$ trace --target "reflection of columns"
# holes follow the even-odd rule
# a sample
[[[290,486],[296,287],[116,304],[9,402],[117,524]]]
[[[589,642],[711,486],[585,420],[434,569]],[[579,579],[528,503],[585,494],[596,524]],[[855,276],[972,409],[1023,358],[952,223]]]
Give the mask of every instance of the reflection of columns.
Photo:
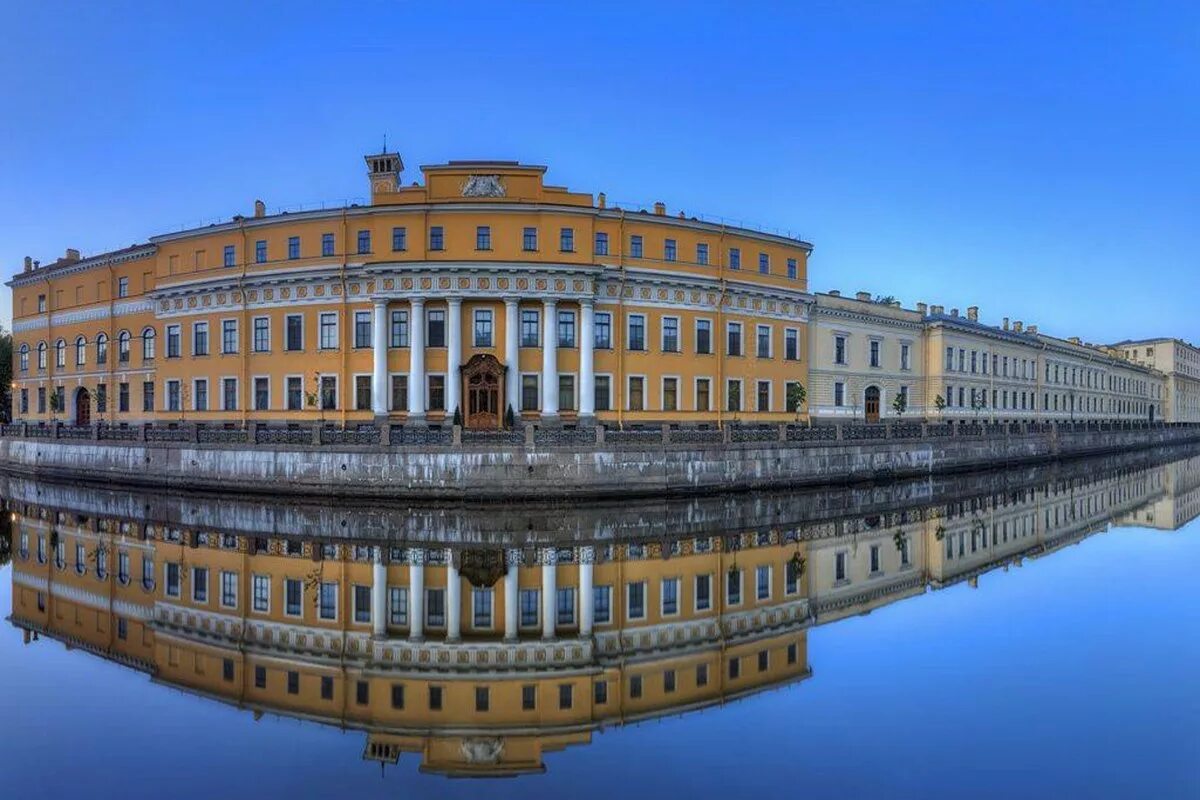
[[[446,549],[446,563],[447,597],[446,608],[447,628],[447,641],[457,641],[461,635],[461,582],[458,568],[454,565],[454,555],[451,549]]]
[[[583,299],[581,303],[581,323],[579,347],[579,369],[580,373],[579,384],[579,409],[580,417],[589,417],[594,415],[594,308],[592,299]]]
[[[557,595],[556,576],[556,552],[552,549],[544,549],[542,553],[543,562],[542,569],[542,590],[543,638],[549,639],[554,638],[556,631],[556,599]]]
[[[410,364],[408,380],[408,420],[413,421],[423,420],[426,408],[425,397],[425,337],[424,298],[414,297],[411,301],[410,326]]]
[[[386,388],[387,380],[387,301],[383,299],[376,299],[374,305],[372,405],[372,410],[377,417],[386,416],[388,409]]]
[[[594,615],[593,573],[594,551],[590,546],[580,549],[579,561],[580,622],[579,631],[580,637],[587,637],[592,634]]]
[[[382,548],[374,547],[373,552],[372,586],[371,601],[371,617],[373,629],[373,635],[377,638],[383,638],[386,634],[387,625],[386,602],[387,580],[387,571],[382,559]]]
[[[556,305],[556,299],[550,298],[543,301],[544,330],[542,346],[543,352],[542,387],[542,418],[558,417],[558,387]]]
[[[504,581],[505,627],[504,639],[512,641],[518,637],[519,602],[518,580],[519,572],[519,551],[509,549],[506,553],[506,561],[507,569]]]
[[[448,299],[448,309],[446,397],[445,411],[452,417],[455,410],[460,408],[461,377],[460,372],[462,357],[462,346],[461,337],[462,327],[461,320],[462,298],[453,297]]]
[[[412,548],[409,552],[409,616],[410,638],[419,639],[423,638],[424,609],[424,551]]]
[[[513,408],[515,418],[519,418],[521,408],[519,400],[520,379],[519,362],[519,327],[518,302],[516,298],[505,298],[505,350],[506,374],[505,403]],[[501,410],[506,414],[506,409]]]

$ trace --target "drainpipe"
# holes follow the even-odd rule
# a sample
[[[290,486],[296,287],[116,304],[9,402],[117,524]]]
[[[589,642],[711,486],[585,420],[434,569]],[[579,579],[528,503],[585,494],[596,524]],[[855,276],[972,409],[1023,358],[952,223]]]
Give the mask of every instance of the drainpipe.
[[[718,243],[719,248],[718,269],[719,289],[714,328],[711,344],[717,357],[717,385],[710,390],[710,396],[715,393],[718,430],[724,428],[724,406],[727,401],[727,390],[725,386],[724,371],[725,343],[720,342],[724,331],[724,301],[726,297],[726,266],[727,250],[725,246],[726,226],[722,223]],[[743,334],[743,347],[745,343]]]
[[[624,355],[627,344],[627,323],[625,318],[624,295],[626,276],[626,256],[625,210],[621,208],[620,215],[619,231],[620,239],[620,256],[619,265],[620,273],[618,297],[618,345],[617,349],[618,365],[618,386],[620,390],[621,402],[617,403],[618,429],[623,431],[624,419],[624,406],[628,401],[628,389],[625,373]],[[645,391],[643,387],[643,398]]]
[[[338,395],[337,402],[341,424],[345,428],[347,410],[342,398],[345,394],[345,380],[348,376],[348,367],[349,349],[346,342],[353,333],[353,327],[348,316],[349,312],[346,280],[348,248],[348,225],[347,208],[343,207],[342,212],[342,251],[339,272],[339,279],[341,287],[342,305],[342,319],[339,330],[339,348],[341,356],[341,373],[338,379]]]
[[[253,387],[248,387],[248,352],[252,339],[252,333],[247,325],[248,303],[246,291],[246,283],[248,268],[247,245],[247,234],[244,218],[239,222],[242,237],[241,260],[241,268],[237,283],[241,298],[241,316],[239,336],[240,365],[239,394],[246,397],[247,402],[239,402],[242,429],[247,427],[249,407],[253,400]]]

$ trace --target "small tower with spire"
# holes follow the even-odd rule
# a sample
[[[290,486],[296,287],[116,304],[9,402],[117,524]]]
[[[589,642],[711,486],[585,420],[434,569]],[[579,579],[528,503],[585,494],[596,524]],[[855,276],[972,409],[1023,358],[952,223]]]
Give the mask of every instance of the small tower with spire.
[[[386,134],[383,147],[379,153],[363,156],[368,168],[368,176],[370,181],[372,201],[379,194],[396,192],[398,188],[400,175],[403,170],[403,162],[398,152],[387,152]]]

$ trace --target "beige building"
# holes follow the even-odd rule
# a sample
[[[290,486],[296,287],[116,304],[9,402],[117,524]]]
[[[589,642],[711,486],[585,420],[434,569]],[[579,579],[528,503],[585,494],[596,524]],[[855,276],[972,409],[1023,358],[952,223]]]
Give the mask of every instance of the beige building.
[[[1165,338],[1145,340],[1128,340],[1112,345],[1111,349],[1127,360],[1162,372],[1167,377],[1163,408],[1163,418],[1170,422],[1200,422],[1200,348],[1178,339]]]
[[[919,312],[901,308],[898,302],[875,302],[868,292],[859,292],[854,299],[833,292],[816,294],[809,311],[810,355],[808,406],[812,418],[836,421],[876,421],[887,418],[920,417],[928,413],[924,384],[925,360],[923,342],[923,318]],[[904,398],[898,405],[896,397]]]

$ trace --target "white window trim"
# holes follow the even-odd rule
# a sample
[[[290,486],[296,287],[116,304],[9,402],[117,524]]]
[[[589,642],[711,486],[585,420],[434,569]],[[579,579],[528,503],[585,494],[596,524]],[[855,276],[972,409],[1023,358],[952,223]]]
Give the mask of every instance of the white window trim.
[[[163,400],[163,410],[166,412],[181,411],[185,410],[183,401],[182,390],[183,384],[181,379],[175,378],[171,378],[163,380],[163,392],[162,396]],[[177,384],[179,387],[179,409],[175,410],[170,409],[170,402],[169,397],[171,384]]]
[[[574,309],[557,308],[554,323],[556,348],[571,350],[578,350],[580,343],[580,326],[579,316]],[[561,338],[559,335],[561,317],[562,313],[571,315],[574,345],[565,345],[561,343]]]
[[[756,592],[755,603],[770,603],[774,597],[774,570],[770,564],[761,564],[755,566],[755,590]],[[767,569],[767,597],[762,599],[758,598],[758,571],[764,567]]]
[[[234,317],[226,317],[219,320],[219,328],[221,341],[219,354],[223,355],[240,353],[240,327],[238,318]],[[230,352],[225,349],[225,322],[234,322],[234,341],[235,349]],[[210,342],[210,352],[211,350],[211,340]]]
[[[754,391],[755,389],[753,408],[753,413],[772,413],[775,411],[774,404],[774,381],[770,379],[764,379],[756,378],[754,381]],[[768,385],[767,409],[763,411],[758,408],[758,393],[759,385],[764,383]]]
[[[603,589],[607,589],[609,597],[608,608],[609,610],[608,619],[604,621],[599,620],[595,613],[596,606],[593,594],[593,625],[597,627],[603,626],[606,627],[614,624],[613,603],[613,586],[610,584],[599,584],[593,586],[593,592]]]
[[[724,345],[726,357],[742,358],[746,357],[747,346],[745,334],[745,326],[742,321],[732,320],[726,322],[725,339]],[[739,335],[740,353],[735,356],[729,353],[729,337],[736,326]]]
[[[666,353],[683,353],[682,329],[681,320],[678,315],[664,315],[660,317],[660,351]],[[676,324],[676,329],[677,347],[673,350],[668,350],[666,346],[665,336],[666,332],[666,320],[674,320]]]
[[[712,413],[713,391],[713,380],[711,376],[703,375],[693,377],[693,410],[702,413]],[[707,381],[709,388],[709,407],[705,409],[700,408],[698,402],[698,391],[699,383],[703,380]]]
[[[435,410],[429,405],[431,394],[430,378],[439,377],[443,378],[443,398],[444,404],[448,397],[448,386],[449,378],[447,374],[443,372],[427,372],[425,379],[425,397],[426,411]],[[442,411],[448,415],[453,415],[453,409],[443,408]]]
[[[357,583],[351,583],[350,589],[352,612],[350,623],[353,625],[369,625],[373,624],[372,603],[370,593],[371,587],[369,584]],[[358,603],[357,590],[360,587],[368,589],[368,596],[366,608],[364,609],[360,608]],[[367,622],[362,622],[358,620],[358,612],[365,609],[367,615]]]
[[[593,315],[593,345],[594,349],[609,350],[613,349],[612,332],[612,312],[608,311],[602,311],[596,310]],[[598,323],[601,316],[607,317],[608,322],[609,338],[607,347],[602,347],[594,344],[595,340],[595,331],[600,327]]]
[[[284,315],[283,321],[282,342],[283,352],[292,352],[296,353],[305,351],[306,333],[306,315],[302,313],[289,313]],[[290,317],[298,317],[300,320],[300,348],[295,350],[287,350],[287,339],[288,321]]]
[[[627,313],[626,318],[626,335],[624,345],[624,349],[629,352],[648,352],[648,341],[646,341],[646,334],[648,326],[647,315],[641,312]],[[631,332],[633,326],[632,324],[635,318],[639,318],[642,322],[643,338],[643,348],[639,350],[634,350],[630,347],[632,340]]]
[[[284,617],[294,619],[302,619],[304,616],[304,600],[305,590],[303,578],[294,578],[290,576],[284,576],[282,582],[281,588],[282,592],[281,599],[281,610]],[[296,614],[289,613],[287,603],[287,580],[296,580],[300,585],[300,612]]]
[[[682,605],[682,579],[678,576],[668,576],[660,579],[660,616],[664,618],[671,618],[680,616]],[[663,585],[668,581],[673,581],[676,585],[676,610],[669,614],[665,609],[665,591],[663,591]]]
[[[560,380],[563,376],[568,376],[572,378],[572,390],[574,399],[571,409],[565,409],[577,414],[580,407],[580,383],[578,373],[574,372],[559,372],[557,374]],[[556,384],[556,398],[560,387]],[[559,406],[559,411],[563,411],[563,409],[560,401]]]
[[[271,353],[271,346],[272,333],[271,330],[271,318],[267,315],[257,315],[251,319],[252,326],[251,329],[251,352],[256,353]],[[265,320],[267,324],[266,327],[266,347],[262,350],[256,349],[256,331],[255,326],[259,320]]]
[[[665,374],[660,377],[660,386],[659,409],[664,412],[668,411],[665,407],[665,384],[668,379],[673,379],[675,383],[676,407],[672,411],[676,412],[682,411],[681,394],[682,378],[677,374]]]
[[[517,599],[518,607],[517,612],[519,629],[531,630],[541,627],[542,619],[542,591],[540,587],[519,587]],[[529,591],[535,593],[536,601],[534,605],[535,608],[536,620],[530,623],[524,623],[520,603],[520,593]]]
[[[794,361],[798,362],[802,361],[801,341],[798,328],[792,327],[785,327],[783,330],[784,353],[783,358],[787,361],[787,341],[789,335],[794,335],[796,343],[796,357]]]
[[[191,326],[191,346],[190,348],[192,357],[209,357],[212,353],[212,330],[207,320],[194,321]],[[203,354],[197,354],[195,350],[196,342],[196,336],[198,329],[203,326],[206,337],[207,352]],[[119,357],[119,343],[118,345],[118,359]]]
[[[230,409],[226,407],[225,381],[232,380],[235,382],[235,402],[240,403],[241,399],[240,390],[240,384],[237,376],[229,375],[219,377],[220,405],[219,411],[236,411],[241,410],[237,407]]]
[[[272,582],[270,576],[258,573],[251,573],[250,591],[251,595],[248,609],[250,613],[258,614],[269,615],[271,611],[272,601]],[[260,579],[266,579],[267,585],[267,606],[266,610],[256,610],[255,605],[255,580]]]
[[[207,377],[195,377],[192,379],[191,410],[195,412],[197,411],[204,412],[212,410],[211,383]],[[197,408],[197,398],[198,396],[197,387],[200,381],[206,382],[206,398],[208,402],[208,408],[203,409]]]
[[[694,613],[710,613],[714,611],[715,604],[713,595],[714,587],[714,582],[713,573],[704,573],[693,576],[693,609]],[[708,608],[700,608],[698,604],[699,600],[698,584],[701,577],[708,577],[709,585]]]
[[[833,586],[838,587],[848,585],[852,582],[851,573],[851,569],[850,552],[848,548],[839,548],[833,552]],[[837,560],[839,555],[845,556],[845,575],[842,579],[837,578]]]
[[[396,408],[391,405],[392,401],[392,391],[393,379],[398,376],[405,377],[407,382],[408,372],[388,372],[388,382],[386,387],[388,400],[389,410],[395,412],[407,412],[407,405],[403,408]],[[411,392],[411,385],[407,388]]]
[[[480,588],[472,586],[469,598],[470,606],[470,621],[472,630],[484,632],[491,632],[495,630],[496,612],[496,602],[495,591],[493,587]],[[475,625],[475,612],[474,601],[476,592],[485,592],[491,596],[489,604],[489,620],[487,625]]]
[[[182,598],[183,570],[183,565],[176,562],[168,562],[164,561],[162,583],[165,597],[180,599]],[[169,581],[168,578],[170,565],[175,565],[179,572],[180,578],[177,591],[171,594]]]
[[[746,597],[744,583],[746,568],[737,569],[738,581],[738,602],[734,603],[729,602],[728,583],[728,573],[726,572],[722,577],[721,585],[720,589],[725,595],[724,599],[726,607],[738,607],[746,605]]]
[[[352,335],[351,350],[365,350],[372,349],[374,344],[374,312],[370,309],[355,309],[351,311],[352,317]],[[359,315],[363,314],[367,315],[368,331],[367,343],[364,345],[358,345],[357,339]]]
[[[647,619],[648,611],[648,581],[644,579],[635,581],[628,581],[625,585],[625,604],[626,620],[631,622],[638,621],[643,621]],[[632,615],[631,592],[632,586],[640,583],[643,587],[642,594],[643,592],[642,615],[636,617]]]
[[[594,373],[593,384],[593,394],[598,383],[596,379],[603,376],[608,379],[609,392],[608,405],[608,411],[601,411],[597,408],[595,413],[608,413],[615,410],[617,407],[615,403],[613,377],[612,373],[602,372]]]
[[[647,411],[651,406],[650,399],[648,395],[648,387],[647,375],[640,373],[634,373],[626,375],[626,391],[624,399],[624,411],[638,411],[630,407],[630,402],[632,394],[631,389],[631,381],[639,378],[642,382],[642,407],[641,411]]]
[[[191,568],[190,580],[191,586],[191,600],[193,604],[209,605],[208,604],[212,595],[211,571],[206,567],[201,567],[193,565]],[[202,601],[196,598],[196,583],[195,576],[198,569],[206,570],[206,586],[207,594],[209,599]],[[182,571],[181,573],[181,583],[182,581]]]
[[[909,372],[912,370],[912,357],[914,350],[914,342],[910,339],[899,339],[898,362],[900,371]],[[907,366],[904,362],[904,349],[907,347],[909,357]]]
[[[848,331],[834,330],[831,334],[832,357],[831,361],[834,366],[843,367],[849,367],[851,362],[850,358],[851,350],[851,335]],[[843,353],[845,357],[845,361],[839,362],[837,359],[837,339],[840,337],[844,339]]]
[[[518,390],[519,394],[514,405],[514,413],[519,414],[525,412],[540,412],[542,403],[541,372],[523,372],[519,374]],[[533,377],[537,385],[537,405],[533,408],[525,408],[523,403],[524,393],[524,385],[526,377]]]
[[[305,411],[305,375],[292,373],[283,375],[283,401],[284,411]],[[300,399],[300,409],[287,409],[287,397],[288,381],[293,378],[298,378],[300,381],[301,392]]]
[[[713,333],[714,329],[712,317],[695,317],[693,326],[694,340],[694,354],[699,355],[712,356],[715,352],[715,344],[713,340]],[[708,323],[709,327],[709,350],[705,353],[700,353],[695,345],[699,340],[699,323],[703,321]]]
[[[339,312],[333,311],[318,312],[317,347],[317,351],[332,351],[340,349],[340,317]],[[326,316],[332,316],[334,324],[333,329],[335,344],[331,346],[326,346],[321,343],[322,331],[322,322]]]
[[[218,603],[221,608],[237,610],[240,599],[240,577],[238,573],[227,570],[220,570],[218,573],[220,583],[218,587]],[[226,604],[224,597],[224,580],[226,575],[233,575],[235,579],[235,595],[233,604]]]
[[[544,337],[541,308],[521,307],[519,304],[516,317],[518,349],[527,348],[541,347]],[[527,313],[533,313],[536,317],[537,344],[533,345],[525,344],[523,335],[524,323],[524,315]]]
[[[273,385],[270,375],[259,374],[251,376],[251,386],[250,411],[259,411],[255,403],[256,397],[256,383],[258,379],[266,379],[267,383],[267,407],[262,411],[270,411],[275,410],[273,404]]]
[[[725,410],[723,413],[745,413],[745,395],[744,378],[733,378],[727,377],[723,395],[720,400]],[[739,386],[739,407],[732,411],[729,410],[728,405],[729,394],[728,390],[730,383],[737,383]]]
[[[319,382],[316,388],[317,396],[317,409],[321,410],[322,394],[322,385],[325,380],[331,378],[334,383],[334,395],[335,403],[333,408],[323,410],[340,410],[340,403],[341,399],[340,392],[340,374],[321,373]]]
[[[373,379],[373,373],[367,373],[357,372],[351,374],[353,391],[353,410],[358,411],[359,409],[358,397],[359,393],[358,379],[363,377]],[[390,384],[386,387],[389,393],[391,388]],[[372,397],[372,406],[374,401]],[[374,388],[372,382],[371,387]]]
[[[316,616],[319,621],[326,622],[338,622],[340,619],[340,604],[342,588],[339,581],[318,581],[316,588],[317,593]],[[321,594],[322,586],[326,583],[332,583],[336,588],[334,594],[334,613],[332,617],[325,617],[321,616]]]
[[[773,359],[775,355],[774,348],[774,335],[773,326],[766,324],[756,324],[755,329],[755,358]],[[759,335],[762,333],[763,329],[767,330],[768,338],[767,345],[768,343],[767,356],[759,356],[758,349]]]

